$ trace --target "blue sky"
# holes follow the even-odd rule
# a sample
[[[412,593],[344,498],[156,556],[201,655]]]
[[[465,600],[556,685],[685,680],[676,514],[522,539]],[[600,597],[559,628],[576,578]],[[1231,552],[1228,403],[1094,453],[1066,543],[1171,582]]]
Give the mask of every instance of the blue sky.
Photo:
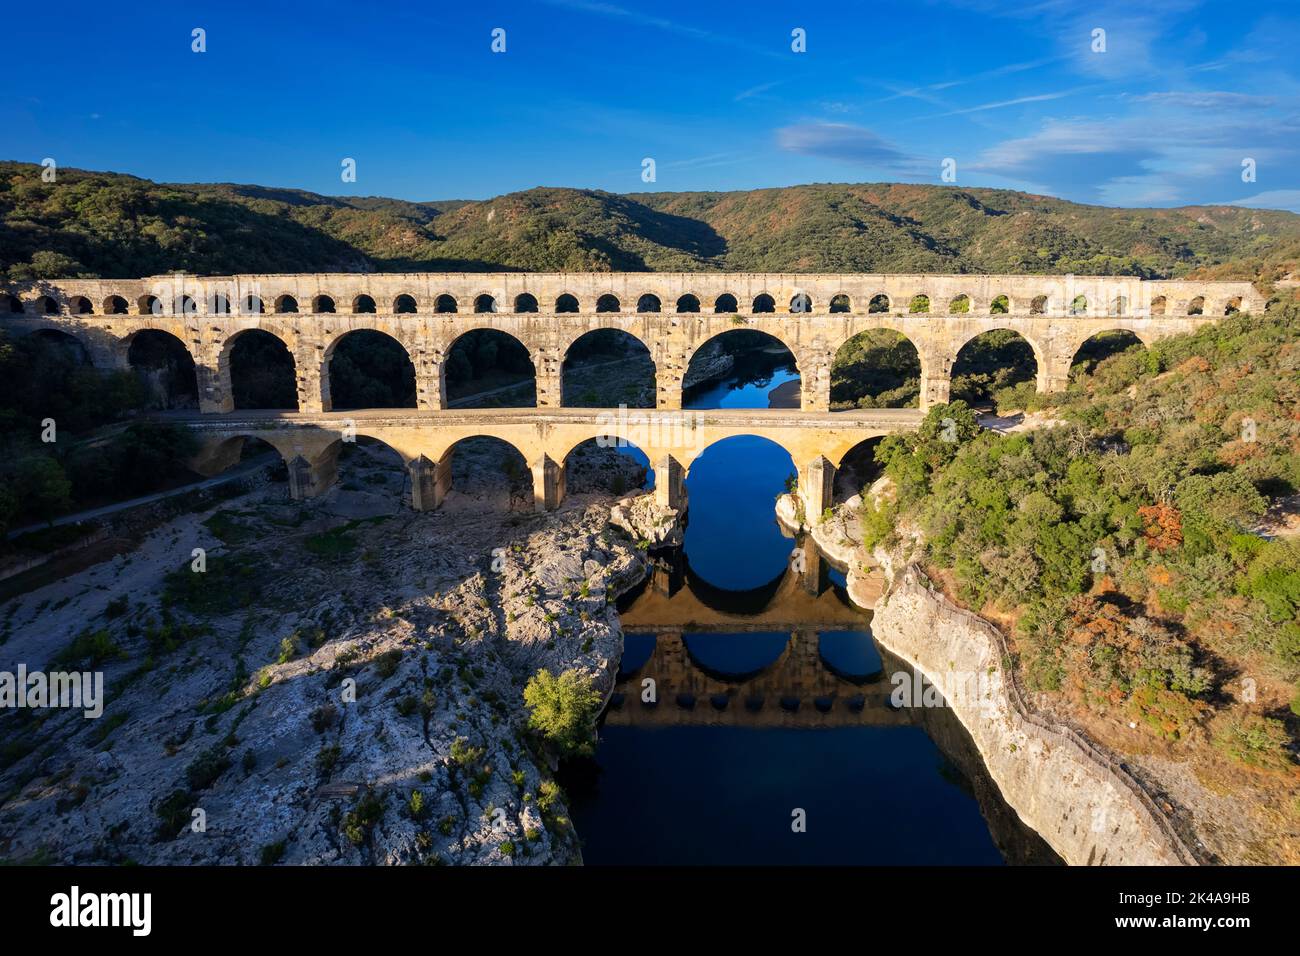
[[[716,3],[573,0],[457,3],[100,3],[12,4],[6,12],[6,50],[22,51],[0,89],[1,157],[125,172],[161,181],[228,181],[410,199],[481,198],[542,184],[618,191],[747,189],[809,182],[892,181],[939,183],[944,159],[955,159],[957,185],[1007,187],[1113,206],[1228,202],[1300,211],[1300,19],[1295,0],[1022,0],[887,0],[859,3]],[[341,182],[340,162],[356,159],[357,182]],[[207,52],[191,52],[191,30],[206,30]],[[492,29],[505,29],[506,53],[492,53]],[[656,182],[642,182],[642,160],[654,158]],[[806,53],[791,50],[794,29],[806,31]],[[1242,182],[1244,159],[1255,160],[1256,182]],[[1093,30],[1105,30],[1105,52],[1093,52]]]

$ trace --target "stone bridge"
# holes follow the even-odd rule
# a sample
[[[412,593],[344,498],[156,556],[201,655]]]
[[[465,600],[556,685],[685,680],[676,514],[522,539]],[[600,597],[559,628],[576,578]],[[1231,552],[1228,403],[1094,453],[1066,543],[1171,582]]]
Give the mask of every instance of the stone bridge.
[[[562,405],[563,361],[575,340],[598,328],[619,328],[645,344],[655,365],[658,409],[681,408],[683,380],[693,354],[710,339],[736,328],[752,328],[772,335],[789,349],[800,371],[803,411],[826,411],[830,406],[831,366],[838,349],[857,333],[874,328],[895,329],[914,344],[921,364],[921,408],[947,400],[952,367],[963,344],[985,331],[1008,328],[1022,335],[1034,350],[1040,392],[1064,388],[1074,355],[1086,340],[1103,331],[1128,330],[1146,344],[1238,311],[1260,311],[1265,301],[1249,282],[1146,280],[1129,277],[706,273],[566,273],[346,274],[199,276],[180,274],[135,280],[60,279],[0,289],[0,325],[31,331],[50,327],[78,337],[97,366],[125,367],[133,338],[145,329],[162,331],[181,341],[195,362],[201,411],[226,413],[234,408],[231,374],[232,346],[249,330],[267,331],[282,341],[294,359],[299,412],[331,411],[329,363],[342,337],[362,328],[384,332],[405,348],[414,368],[418,410],[446,408],[445,361],[458,338],[472,329],[491,328],[511,335],[527,349],[534,367],[538,407],[552,409]]]

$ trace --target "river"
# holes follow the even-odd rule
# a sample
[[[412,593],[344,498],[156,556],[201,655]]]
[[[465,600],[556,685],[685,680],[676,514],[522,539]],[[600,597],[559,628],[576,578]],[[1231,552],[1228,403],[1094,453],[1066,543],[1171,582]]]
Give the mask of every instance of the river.
[[[868,614],[850,605],[841,576],[807,542],[793,540],[777,524],[772,505],[795,468],[787,452],[761,438],[743,435],[711,446],[693,465],[687,481],[690,510],[683,548],[659,557],[651,580],[620,604],[627,643],[615,695],[601,722],[595,758],[565,764],[562,775],[586,864],[996,864],[1004,862],[1051,862],[1054,856],[1003,802],[964,731],[946,708],[892,708],[890,675],[912,669],[875,646]],[[691,390],[687,408],[782,407],[799,400],[795,368],[775,359]]]

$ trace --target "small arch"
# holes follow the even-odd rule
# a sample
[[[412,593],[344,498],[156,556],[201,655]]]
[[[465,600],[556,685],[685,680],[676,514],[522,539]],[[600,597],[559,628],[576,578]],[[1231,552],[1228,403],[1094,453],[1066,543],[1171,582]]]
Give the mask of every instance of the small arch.
[[[813,300],[807,293],[801,292],[797,292],[791,299],[789,308],[791,313],[798,314],[807,314],[813,312]]]
[[[700,299],[693,294],[687,293],[678,298],[675,308],[677,313],[691,314],[701,312]]]
[[[891,329],[875,328],[858,333],[843,343],[836,352],[831,364],[831,409],[838,410],[860,408],[919,407],[921,371],[920,354],[914,343],[901,333]]]
[[[851,302],[850,297],[846,294],[841,293],[834,296],[830,301],[829,310],[830,314],[843,314],[851,312]]]
[[[1032,298],[1030,309],[1030,314],[1034,314],[1039,315],[1046,314],[1048,307],[1049,299],[1047,295],[1039,295]]]
[[[332,314],[336,312],[335,302],[333,298],[324,294],[315,296],[312,302],[312,310],[313,314]]]
[[[437,475],[445,477],[447,493],[443,503],[445,509],[474,511],[491,510],[531,511],[536,508],[532,471],[524,455],[512,444],[500,438],[480,435],[463,438],[448,447],[437,463]]]
[[[57,300],[50,296],[44,295],[36,298],[36,310],[39,314],[56,315],[60,313],[60,308]]]
[[[639,297],[637,307],[637,314],[658,313],[661,311],[661,302],[658,296],[647,293]]]
[[[723,293],[716,298],[714,305],[714,314],[720,314],[735,313],[739,311],[738,302],[737,297],[729,293]]]
[[[608,313],[617,313],[621,311],[621,304],[618,298],[612,294],[607,293],[602,295],[597,299],[596,306],[596,312],[601,314]]]
[[[157,315],[162,314],[162,304],[158,297],[148,294],[141,296],[137,301],[137,314],[144,315]]]
[[[538,301],[535,296],[529,293],[521,293],[515,297],[514,304],[514,312],[520,314],[528,314],[537,313],[539,309]]]
[[[434,311],[438,314],[454,314],[458,312],[458,304],[456,299],[449,294],[443,293],[436,297]],[[414,307],[409,311],[414,312]]]
[[[480,294],[475,298],[473,308],[475,314],[487,314],[497,312],[496,300],[491,294]]]
[[[1187,315],[1192,316],[1204,315],[1204,306],[1205,300],[1203,296],[1198,296],[1189,301],[1187,311]]]
[[[1238,314],[1241,309],[1242,297],[1232,297],[1226,302],[1223,315],[1230,316]]]
[[[1127,301],[1126,297],[1122,295],[1117,295],[1110,305],[1110,314],[1116,316],[1122,316],[1127,314]]]
[[[1009,329],[994,329],[974,336],[961,347],[952,366],[950,395],[952,399],[961,399],[973,404],[990,402],[997,391],[1036,381],[1038,370],[1037,354],[1031,343],[1021,334]]]
[[[971,301],[968,295],[964,294],[959,294],[950,301],[948,310],[950,314],[968,314],[971,310]]]
[[[69,313],[75,315],[81,315],[92,314],[93,310],[90,299],[84,296],[74,296],[69,299]]]
[[[288,294],[284,294],[277,297],[274,302],[275,314],[296,314],[298,311],[298,304],[296,298]]]
[[[273,333],[258,328],[238,332],[228,343],[228,365],[233,402],[236,409],[298,409],[295,362],[287,344]]]
[[[174,300],[173,305],[173,315],[190,316],[197,314],[197,305],[195,300],[191,297],[187,295],[181,295]]]
[[[417,313],[417,306],[415,298],[408,294],[401,294],[394,299],[393,308],[394,314],[413,314]]]
[[[909,314],[922,314],[929,313],[930,309],[930,300],[927,294],[917,294],[911,300],[909,306]]]
[[[562,389],[561,404],[566,407],[591,407],[612,408],[623,405],[629,408],[655,408],[656,375],[654,362],[645,343],[633,335],[621,329],[605,328],[591,330],[577,337],[566,350],[561,373]]]
[[[146,396],[146,407],[163,410],[174,409],[192,409],[198,407],[198,390],[195,364],[191,353],[182,340],[169,332],[146,328],[131,335],[126,350],[127,361],[139,380]]]
[[[766,293],[762,293],[755,297],[752,303],[751,312],[757,314],[767,314],[775,312],[775,302],[772,296]]]
[[[104,300],[103,307],[103,313],[110,315],[125,315],[129,313],[129,306],[127,301],[124,297],[117,295],[110,295]]]
[[[372,297],[365,294],[361,294],[354,299],[352,305],[352,314],[372,314],[376,313],[377,309],[376,303]]]
[[[467,408],[500,407],[532,407],[536,405],[536,377],[534,365],[526,347],[514,336],[496,329],[480,328],[468,330],[455,339],[447,349],[443,369],[448,407]]]
[[[256,295],[251,294],[244,297],[241,307],[242,314],[262,314],[264,311],[264,304],[261,298]]]
[[[1150,311],[1152,315],[1165,315],[1167,307],[1167,300],[1165,296],[1157,296],[1151,300]]]
[[[1088,308],[1088,301],[1085,295],[1079,293],[1072,301],[1069,310],[1070,315],[1078,316],[1087,314]]]
[[[1009,314],[1010,310],[1010,304],[1008,296],[1004,294],[1000,294],[991,301],[989,310],[990,314]]]
[[[220,315],[229,315],[231,310],[229,300],[225,294],[219,293],[214,293],[207,300],[209,314]]]
[[[6,293],[0,295],[0,312],[12,314],[16,314],[24,312],[24,307],[20,297]],[[125,300],[121,300],[123,304],[125,308]]]
[[[579,303],[576,297],[569,293],[565,293],[557,297],[555,304],[555,311],[562,314],[575,313],[579,313]]]
[[[873,314],[887,313],[890,309],[890,300],[888,296],[882,293],[873,296],[869,302],[868,313]]]
[[[368,408],[416,408],[416,387],[414,366],[407,351],[399,341],[386,333],[369,329],[357,329],[344,334],[334,341],[325,353],[331,408],[337,410]]]

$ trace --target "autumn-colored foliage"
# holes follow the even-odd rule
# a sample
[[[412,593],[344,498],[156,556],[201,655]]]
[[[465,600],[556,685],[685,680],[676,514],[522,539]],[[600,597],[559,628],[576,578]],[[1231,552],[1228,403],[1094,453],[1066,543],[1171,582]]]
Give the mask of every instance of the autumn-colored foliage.
[[[1138,508],[1138,515],[1144,523],[1143,534],[1147,545],[1156,551],[1162,553],[1178,547],[1182,542],[1182,530],[1181,517],[1177,509],[1168,503],[1159,503],[1154,505],[1145,506]]]

